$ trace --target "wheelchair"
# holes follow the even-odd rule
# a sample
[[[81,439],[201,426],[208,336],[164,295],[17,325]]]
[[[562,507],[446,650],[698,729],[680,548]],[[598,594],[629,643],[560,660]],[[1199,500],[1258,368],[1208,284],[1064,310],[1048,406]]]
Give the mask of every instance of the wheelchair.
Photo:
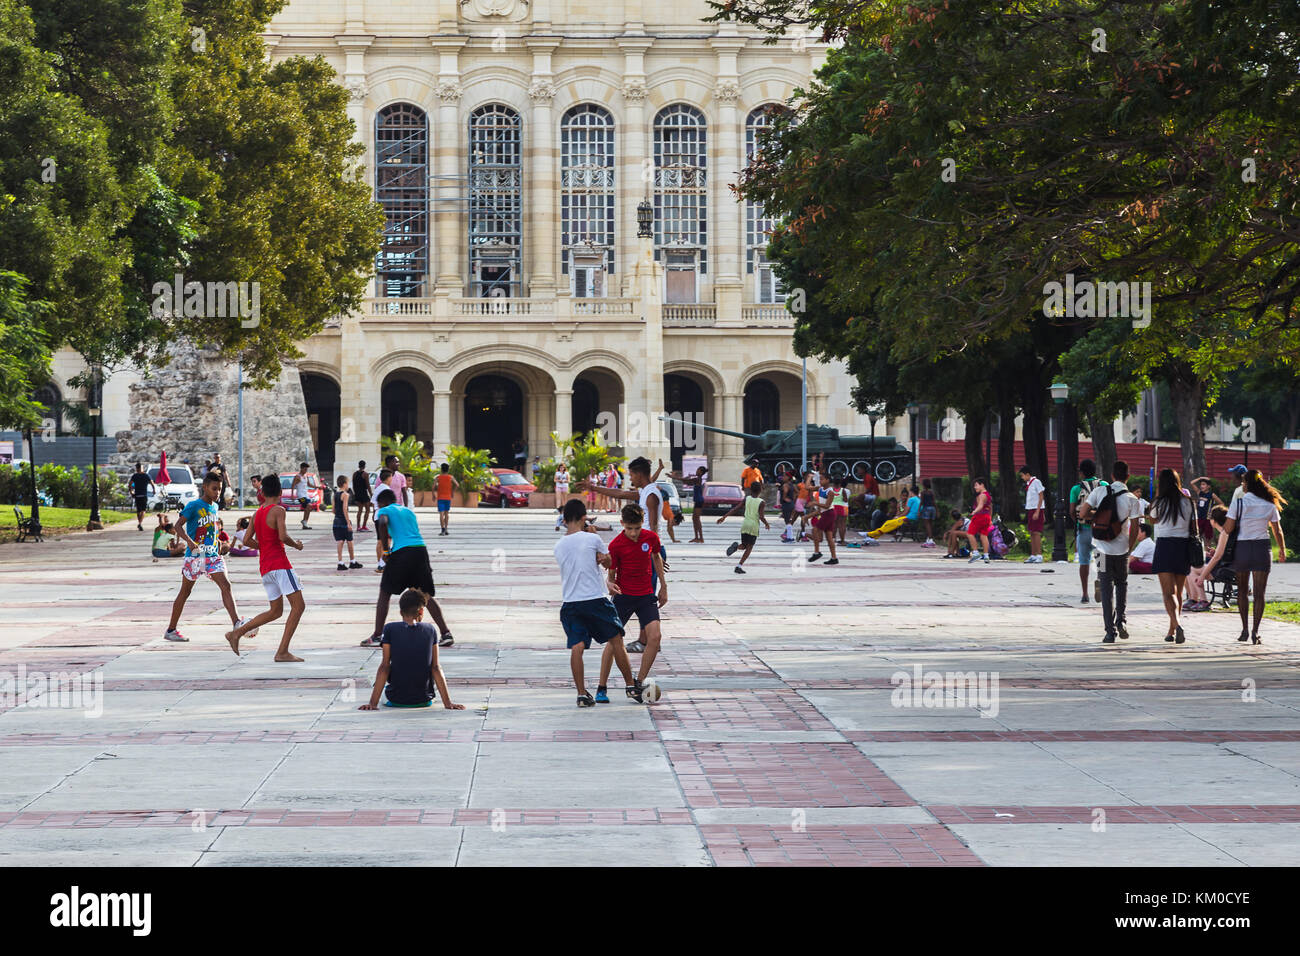
[[[1218,602],[1226,609],[1236,608],[1237,594],[1236,575],[1232,568],[1221,564],[1215,568],[1205,583],[1206,597],[1212,608]]]

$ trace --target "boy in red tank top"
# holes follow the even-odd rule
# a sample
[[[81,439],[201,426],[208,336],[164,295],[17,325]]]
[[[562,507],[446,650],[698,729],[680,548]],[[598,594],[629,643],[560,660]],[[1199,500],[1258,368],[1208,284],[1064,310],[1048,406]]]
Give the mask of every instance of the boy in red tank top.
[[[269,609],[251,620],[228,631],[225,636],[235,653],[239,655],[239,641],[245,635],[279,618],[283,612],[283,598],[288,595],[290,610],[280,644],[274,658],[278,662],[302,662],[301,658],[290,653],[289,645],[305,607],[300,583],[285,552],[286,543],[299,550],[303,548],[302,542],[291,537],[287,531],[285,510],[281,503],[281,487],[278,475],[269,473],[263,480],[262,490],[267,502],[255,513],[249,533],[245,536],[245,547],[258,549],[259,568],[270,605]]]

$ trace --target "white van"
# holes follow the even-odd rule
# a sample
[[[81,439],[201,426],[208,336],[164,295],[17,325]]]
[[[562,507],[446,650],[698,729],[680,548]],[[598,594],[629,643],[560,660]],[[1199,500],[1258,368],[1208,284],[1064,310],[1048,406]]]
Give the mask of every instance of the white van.
[[[147,473],[156,486],[149,496],[148,503],[149,510],[174,510],[181,508],[199,497],[199,489],[188,466],[183,464],[169,464],[167,469],[170,482],[165,487],[156,485],[159,468],[154,466],[147,469]]]

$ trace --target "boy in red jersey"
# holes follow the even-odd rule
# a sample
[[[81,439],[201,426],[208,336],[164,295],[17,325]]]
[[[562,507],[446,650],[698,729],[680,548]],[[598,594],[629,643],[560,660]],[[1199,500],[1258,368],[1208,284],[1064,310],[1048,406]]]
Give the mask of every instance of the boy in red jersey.
[[[239,641],[246,634],[279,618],[283,612],[283,597],[289,596],[290,610],[280,644],[274,658],[275,662],[302,662],[301,658],[290,653],[289,644],[305,608],[300,584],[285,551],[286,543],[299,550],[303,548],[302,542],[288,535],[285,510],[281,503],[282,491],[278,474],[268,474],[263,480],[261,489],[267,501],[254,515],[250,531],[245,537],[245,546],[258,550],[259,568],[270,605],[267,611],[227,632],[225,636],[235,653],[239,655]]]
[[[644,513],[640,506],[628,503],[621,511],[623,531],[608,544],[610,561],[607,585],[620,620],[625,626],[635,613],[640,627],[639,643],[644,647],[638,674],[633,688],[628,688],[628,696],[637,699],[643,682],[648,676],[659,651],[661,640],[661,627],[659,609],[667,603],[667,586],[660,552],[661,544],[656,532],[643,528]],[[600,679],[595,700],[598,704],[608,702],[606,684],[614,659],[614,648],[607,644],[601,660]],[[658,583],[658,595],[654,592],[656,578]]]

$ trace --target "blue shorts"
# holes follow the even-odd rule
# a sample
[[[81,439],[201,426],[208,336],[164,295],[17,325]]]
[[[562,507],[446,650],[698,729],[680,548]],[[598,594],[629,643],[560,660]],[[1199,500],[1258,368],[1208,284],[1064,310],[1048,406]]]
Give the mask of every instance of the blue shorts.
[[[451,505],[451,499],[438,499],[437,504],[437,508],[439,512],[449,512]]]
[[[925,506],[920,509],[920,518],[923,520],[933,520],[937,514],[937,508],[934,506]]]
[[[1091,525],[1078,525],[1076,532],[1076,563],[1082,564],[1091,561],[1091,555],[1093,539],[1093,530]]]
[[[561,608],[560,617],[566,636],[568,649],[580,644],[590,647],[593,640],[597,643],[604,644],[612,638],[622,636],[625,631],[613,604],[607,597],[590,600],[564,603]]]

